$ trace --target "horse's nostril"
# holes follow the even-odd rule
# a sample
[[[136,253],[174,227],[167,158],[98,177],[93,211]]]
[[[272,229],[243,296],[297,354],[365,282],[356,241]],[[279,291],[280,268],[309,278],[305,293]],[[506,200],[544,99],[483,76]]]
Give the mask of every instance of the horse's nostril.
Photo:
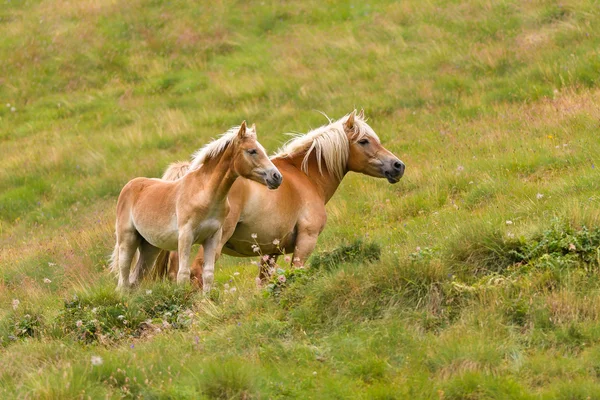
[[[393,165],[396,170],[401,170],[403,166],[402,162],[396,161]]]
[[[276,172],[273,174],[273,178],[278,181],[281,180],[281,175],[279,173]]]

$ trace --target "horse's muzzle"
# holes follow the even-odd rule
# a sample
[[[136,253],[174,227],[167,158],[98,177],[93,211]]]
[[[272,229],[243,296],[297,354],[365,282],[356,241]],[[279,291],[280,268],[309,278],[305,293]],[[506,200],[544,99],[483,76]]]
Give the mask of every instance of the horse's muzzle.
[[[274,168],[268,172],[267,173],[265,179],[268,188],[273,190],[276,189],[281,185],[283,178],[280,172],[275,168]]]
[[[388,182],[392,184],[397,183],[401,179],[404,174],[405,170],[405,164],[401,161],[397,159],[397,160],[392,161],[390,167],[385,170],[384,175],[388,181]]]

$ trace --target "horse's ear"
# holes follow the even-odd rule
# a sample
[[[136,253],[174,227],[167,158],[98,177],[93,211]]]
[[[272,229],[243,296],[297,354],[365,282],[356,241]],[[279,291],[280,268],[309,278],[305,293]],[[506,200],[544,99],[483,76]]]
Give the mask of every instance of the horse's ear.
[[[246,135],[246,121],[244,120],[241,124],[239,130],[237,134],[237,136],[239,139],[243,139]]]
[[[359,119],[364,119],[364,109],[361,109],[359,113],[358,114]]]
[[[356,110],[353,110],[350,114],[347,120],[344,124],[346,128],[351,129],[353,129],[355,122],[355,118]]]
[[[256,133],[256,125],[257,124],[253,123],[251,129],[254,133],[255,135]]]

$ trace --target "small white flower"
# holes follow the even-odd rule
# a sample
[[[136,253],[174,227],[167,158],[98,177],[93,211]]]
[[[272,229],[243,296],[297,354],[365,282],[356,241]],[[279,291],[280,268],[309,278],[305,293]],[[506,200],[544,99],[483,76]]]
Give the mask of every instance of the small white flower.
[[[460,165],[457,167],[457,171],[460,172],[464,170],[464,166]]]
[[[233,273],[234,276],[239,276],[240,274],[240,273],[236,271],[236,272]]]
[[[102,357],[98,356],[91,356],[91,364],[94,366],[98,366],[102,364],[103,362],[103,361]]]
[[[82,320],[78,320],[77,322],[76,320],[76,325],[78,328],[83,326],[83,324]]]
[[[420,252],[421,250],[420,246],[417,246],[416,249],[417,252]]]
[[[48,262],[48,266],[52,267],[57,265],[55,264],[57,263],[50,262]]]
[[[224,289],[227,290],[229,290],[230,286],[228,283],[225,283],[224,285]]]
[[[295,262],[300,262],[300,258],[298,257],[296,257],[292,260]]]
[[[126,317],[123,315],[119,315],[117,318],[117,319],[122,320]]]
[[[314,370],[312,374],[314,375],[312,376],[314,376],[318,375],[317,374],[316,370],[315,372]]]
[[[470,181],[469,184],[470,185],[474,184],[474,182],[472,181]]]
[[[257,239],[257,234],[256,233],[252,233],[251,235],[252,239]]]
[[[146,291],[147,296],[148,295],[152,294],[152,290],[148,289]]]
[[[128,320],[123,320],[123,324],[126,325],[128,324]]]
[[[237,288],[236,287],[232,287],[229,291],[231,293],[233,293],[237,291]]]
[[[98,312],[98,308],[96,307],[95,307],[90,311],[94,314],[96,314]]]
[[[48,278],[44,278],[43,281],[45,284],[50,284],[52,281]]]
[[[259,263],[255,260],[253,260],[249,262],[253,265],[257,265]]]
[[[11,106],[10,102],[9,104],[8,102],[6,105],[7,108],[10,108]]]
[[[13,299],[12,302],[12,306],[13,310],[16,310],[18,307],[20,303],[21,302],[17,299]]]
[[[278,245],[280,244],[280,240],[278,239],[274,239],[272,243],[277,246]]]
[[[510,220],[506,220],[506,225],[512,225],[513,223],[514,222]]]
[[[510,238],[514,238],[515,236],[515,234],[511,232],[507,232],[507,237]]]
[[[16,108],[15,107],[11,107],[10,110],[11,112],[15,112],[16,110]]]
[[[537,193],[536,198],[539,200],[543,198],[545,196],[541,193]]]

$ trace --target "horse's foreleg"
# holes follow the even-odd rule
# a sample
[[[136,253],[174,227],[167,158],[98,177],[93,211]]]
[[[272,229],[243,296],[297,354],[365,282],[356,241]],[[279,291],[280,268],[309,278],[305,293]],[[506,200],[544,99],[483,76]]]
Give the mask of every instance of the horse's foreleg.
[[[178,245],[179,267],[177,275],[177,283],[180,284],[184,283],[189,282],[190,278],[190,254],[194,239],[193,238],[193,233],[192,229],[186,228],[179,229]]]
[[[222,228],[219,228],[216,233],[212,236],[208,238],[203,242],[204,256],[204,260],[202,276],[202,285],[204,293],[209,293],[212,287],[214,279],[214,266],[216,258],[216,254],[218,246],[222,236]]]
[[[215,253],[215,263],[219,258],[223,248],[235,231],[235,229],[239,220],[240,212],[236,209],[231,209],[223,224],[221,238]],[[204,248],[201,246],[192,264],[191,271],[192,279],[196,279],[200,287],[203,287],[202,279],[204,259]]]

